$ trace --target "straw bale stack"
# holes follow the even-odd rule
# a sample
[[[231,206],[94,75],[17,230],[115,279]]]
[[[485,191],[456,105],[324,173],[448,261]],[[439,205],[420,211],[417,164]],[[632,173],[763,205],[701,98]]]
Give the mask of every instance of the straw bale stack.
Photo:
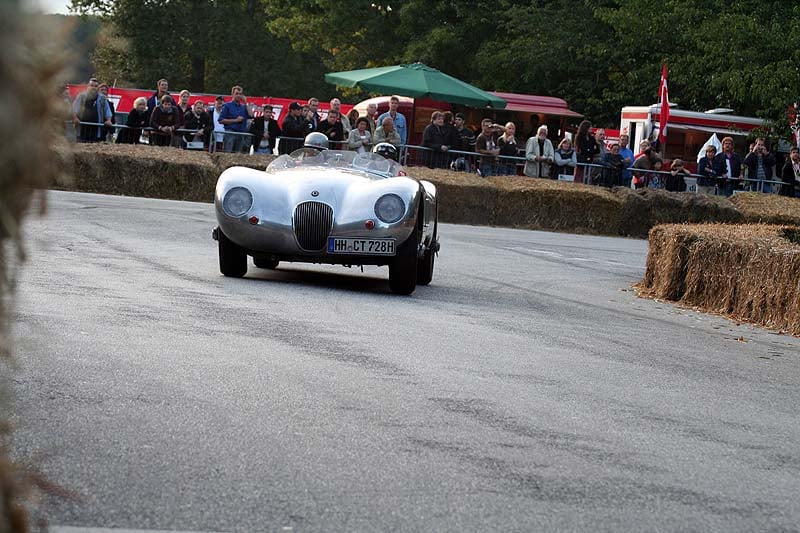
[[[499,190],[495,207],[495,224],[502,226],[597,234],[616,234],[618,230],[619,214],[622,208],[622,201],[607,189],[580,184],[558,182],[554,180],[513,176],[493,177],[490,180]]]
[[[218,174],[230,167],[237,166],[241,166],[259,170],[265,170],[269,163],[276,158],[275,156],[264,154],[255,154],[251,155],[245,154],[236,154],[221,152],[216,152],[210,155],[211,160],[217,168]]]
[[[142,145],[77,144],[73,146],[74,187],[81,191],[144,197],[213,202],[213,193],[218,175],[217,167],[207,153],[187,151],[169,147],[153,147]]]
[[[498,190],[491,182],[472,173],[460,172],[438,169],[430,169],[422,167],[414,167],[407,170],[411,176],[417,179],[429,181],[436,186],[439,199],[439,219],[444,222],[461,224],[484,225],[496,225],[494,214],[498,194]]]
[[[772,225],[736,225],[710,224],[706,225],[659,225],[650,232],[650,246],[645,277],[639,285],[640,294],[646,296],[677,301],[682,304],[800,335],[800,276],[800,228]]]
[[[687,193],[672,193],[661,190],[634,190],[618,187],[611,190],[593,186],[517,176],[499,176],[486,179],[472,173],[415,167],[407,169],[411,177],[430,181],[436,185],[440,197],[439,217],[442,222],[641,237],[645,237],[653,226],[663,223],[702,222],[740,223],[745,222],[800,223],[800,200],[756,193],[735,195],[732,199]],[[236,165],[263,170],[274,156],[200,152],[136,145],[82,144],[56,148],[65,166],[75,165],[75,181],[70,183],[58,178],[52,184],[56,187],[93,192],[212,202],[216,179],[223,170]]]
[[[645,237],[651,228],[659,224],[688,222],[690,223],[711,222],[739,223],[744,221],[744,217],[728,199],[723,197],[685,193],[677,193],[654,189],[633,190],[628,188],[618,187],[613,190],[622,200],[624,205],[619,220],[619,234]]]
[[[756,193],[737,193],[730,200],[743,214],[747,222],[754,223],[781,224],[800,225],[800,199],[786,197],[773,194]]]

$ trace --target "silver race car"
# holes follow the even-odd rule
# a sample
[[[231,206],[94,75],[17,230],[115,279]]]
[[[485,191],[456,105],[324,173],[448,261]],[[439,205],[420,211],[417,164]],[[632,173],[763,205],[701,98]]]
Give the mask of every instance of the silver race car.
[[[233,166],[222,173],[216,185],[215,206],[218,225],[212,232],[218,242],[220,271],[224,276],[243,277],[247,271],[247,257],[252,256],[255,267],[275,269],[281,261],[349,265],[389,265],[389,288],[396,294],[411,294],[418,285],[427,285],[432,281],[436,253],[439,248],[437,229],[437,196],[434,184],[407,177],[398,163],[377,153],[329,150],[307,138],[304,148],[277,158],[263,171]],[[390,148],[378,146],[376,150],[392,157]]]

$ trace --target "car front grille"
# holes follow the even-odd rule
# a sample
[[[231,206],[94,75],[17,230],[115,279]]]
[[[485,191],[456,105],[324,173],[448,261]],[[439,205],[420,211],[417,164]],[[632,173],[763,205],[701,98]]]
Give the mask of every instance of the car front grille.
[[[331,229],[333,221],[333,210],[329,205],[319,202],[304,202],[297,206],[294,213],[294,230],[298,243],[302,249],[309,251],[317,251],[325,248]]]

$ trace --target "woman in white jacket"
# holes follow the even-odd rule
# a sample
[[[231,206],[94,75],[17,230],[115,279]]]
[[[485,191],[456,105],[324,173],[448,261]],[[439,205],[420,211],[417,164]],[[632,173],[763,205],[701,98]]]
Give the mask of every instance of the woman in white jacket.
[[[550,178],[551,166],[554,161],[554,149],[552,143],[547,137],[548,130],[547,126],[543,125],[538,128],[536,136],[530,138],[526,144],[526,163],[524,169],[524,174],[529,177],[542,178]]]
[[[350,130],[348,142],[348,145],[350,149],[362,154],[369,152],[372,145],[372,135],[368,128],[368,120],[364,117],[360,117],[357,121],[355,129]]]

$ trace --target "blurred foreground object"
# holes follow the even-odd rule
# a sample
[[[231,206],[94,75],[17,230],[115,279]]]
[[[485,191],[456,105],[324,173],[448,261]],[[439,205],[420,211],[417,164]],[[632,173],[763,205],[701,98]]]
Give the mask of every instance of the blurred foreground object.
[[[11,368],[9,357],[11,353],[9,319],[16,269],[25,257],[20,223],[37,195],[40,199],[39,205],[44,209],[44,194],[36,191],[46,187],[60,170],[53,146],[57,137],[63,138],[65,117],[58,110],[58,80],[63,64],[60,40],[45,28],[39,27],[43,18],[23,13],[22,3],[16,0],[5,0],[0,5],[0,111],[0,124],[0,249],[0,356],[4,357],[3,369]],[[0,420],[0,431],[4,440],[0,443],[0,533],[26,531],[30,529],[28,505],[37,489],[47,491],[47,484],[33,474],[8,460],[7,437],[9,426],[5,420]],[[0,400],[7,401],[8,376],[4,372]]]

